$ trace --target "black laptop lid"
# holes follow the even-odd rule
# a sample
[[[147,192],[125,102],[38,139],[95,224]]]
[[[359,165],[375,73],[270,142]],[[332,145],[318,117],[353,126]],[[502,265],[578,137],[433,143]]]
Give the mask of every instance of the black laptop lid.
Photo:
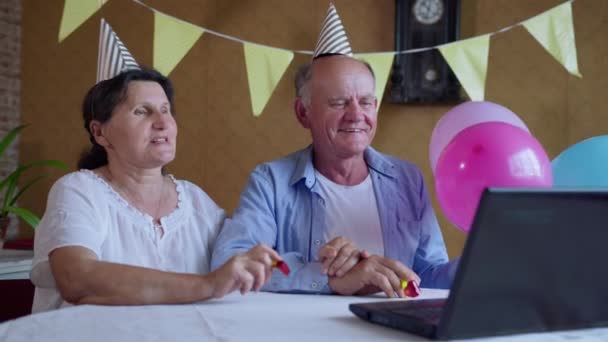
[[[608,192],[602,191],[488,189],[483,194],[460,264],[437,334],[438,339],[457,338],[567,329],[608,325]]]

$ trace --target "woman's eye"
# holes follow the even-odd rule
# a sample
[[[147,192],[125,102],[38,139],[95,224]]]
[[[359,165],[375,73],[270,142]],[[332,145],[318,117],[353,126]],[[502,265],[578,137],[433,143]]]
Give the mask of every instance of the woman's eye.
[[[148,112],[144,109],[137,109],[134,111],[136,115],[144,115]]]

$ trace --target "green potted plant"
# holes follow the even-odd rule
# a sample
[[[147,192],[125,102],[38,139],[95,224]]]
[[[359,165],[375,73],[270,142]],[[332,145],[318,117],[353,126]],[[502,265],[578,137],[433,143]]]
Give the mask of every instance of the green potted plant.
[[[10,224],[10,219],[9,214],[14,214],[33,228],[37,226],[39,219],[36,215],[26,208],[20,207],[16,203],[20,196],[34,184],[47,176],[45,174],[37,176],[29,180],[19,189],[17,187],[22,174],[30,168],[38,166],[50,166],[63,169],[67,169],[66,165],[60,161],[52,160],[40,160],[16,167],[9,175],[0,180],[0,196],[1,200],[0,207],[0,249],[2,248],[7,230]],[[27,125],[21,125],[10,130],[0,141],[0,158],[3,156],[5,151],[13,142],[18,135]]]

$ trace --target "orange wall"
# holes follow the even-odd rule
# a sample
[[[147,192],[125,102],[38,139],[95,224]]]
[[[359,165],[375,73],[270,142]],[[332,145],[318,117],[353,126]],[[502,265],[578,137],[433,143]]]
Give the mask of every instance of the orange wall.
[[[201,186],[224,208],[233,211],[249,173],[256,164],[279,157],[308,144],[309,136],[297,123],[292,113],[292,79],[296,66],[307,59],[307,55],[297,55],[279,84],[261,117],[255,119],[251,113],[242,45],[208,34],[204,34],[170,75],[175,84],[179,134],[177,159],[168,167],[177,177],[190,180]],[[84,92],[95,82],[99,23],[100,18],[105,17],[141,65],[152,65],[153,13],[129,0],[110,0],[103,8],[59,45],[57,38],[63,5],[62,1],[23,0],[22,100],[22,121],[32,123],[21,139],[21,162],[44,158],[60,159],[74,166],[79,154],[87,144],[86,134],[82,127],[79,108]],[[605,42],[608,31],[608,1],[578,0],[573,4],[573,11],[581,79],[570,76],[522,27],[491,37],[486,99],[506,106],[519,114],[546,149],[551,158],[568,146],[584,138],[606,133],[606,91],[608,87],[608,46]],[[254,42],[296,50],[312,50],[327,7],[328,0],[147,0],[146,3],[164,12],[203,27]],[[422,168],[432,193],[434,189],[428,159],[428,142],[435,123],[450,107],[443,106],[397,105],[384,101],[380,110],[378,131],[374,144],[378,149],[413,161]],[[334,0],[356,52],[393,50],[393,0]],[[462,27],[465,36],[491,32],[533,16],[562,2],[557,0],[463,0]],[[466,236],[447,222],[435,203],[451,256],[459,255]],[[41,214],[51,182],[48,181],[27,193],[21,204]],[[21,235],[31,235],[30,229],[23,225]]]

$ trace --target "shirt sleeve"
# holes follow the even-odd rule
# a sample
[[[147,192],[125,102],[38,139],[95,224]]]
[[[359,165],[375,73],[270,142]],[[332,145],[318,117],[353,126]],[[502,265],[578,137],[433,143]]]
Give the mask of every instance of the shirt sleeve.
[[[421,287],[434,288],[450,288],[458,265],[458,259],[449,262],[443,237],[426,188],[422,179],[422,175],[420,175],[421,183],[421,189],[420,193],[421,203],[420,238],[414,261],[414,271],[421,277]]]
[[[183,182],[185,191],[191,194],[188,198],[191,202],[199,229],[205,229],[204,234],[206,237],[207,245],[205,246],[208,259],[206,260],[211,260],[211,253],[226,218],[226,214],[225,210],[218,206],[216,202],[202,189],[198,186],[188,181],[180,181]],[[211,267],[207,264],[207,268]]]
[[[245,252],[258,244],[262,243],[275,249],[277,248],[277,235],[278,229],[291,229],[295,227],[278,227],[275,216],[276,202],[274,187],[267,172],[259,166],[251,175],[241,195],[240,203],[232,218],[226,219],[214,247],[212,259],[212,270],[217,269],[235,254]],[[276,292],[307,293],[331,293],[327,276],[321,274],[321,264],[317,262],[308,262],[306,257],[299,251],[279,251],[280,255],[290,268],[290,275],[286,276],[277,270],[273,270],[271,281],[264,286],[262,290]]]
[[[99,200],[100,194],[96,193],[95,188],[73,176],[64,177],[54,184],[49,193],[47,201],[47,208],[35,232],[34,257],[31,275],[32,280],[36,286],[45,287],[49,286],[50,269],[48,263],[48,255],[57,248],[68,246],[79,246],[87,248],[100,257],[102,245],[106,235],[106,226],[99,216],[95,204],[95,199]]]

